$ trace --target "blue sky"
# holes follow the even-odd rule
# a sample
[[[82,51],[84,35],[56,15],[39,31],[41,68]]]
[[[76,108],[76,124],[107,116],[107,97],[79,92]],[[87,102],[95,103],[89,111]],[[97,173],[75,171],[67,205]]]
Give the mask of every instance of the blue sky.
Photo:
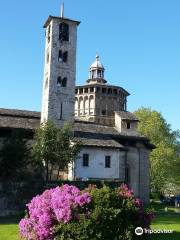
[[[180,25],[180,0],[153,0],[149,1],[141,0],[114,0],[110,1],[100,0],[65,0],[65,17],[82,21],[78,30],[77,63],[77,84],[83,84],[88,76],[88,69],[93,60],[97,50],[99,53],[102,61],[106,69],[105,76],[108,83],[121,86],[131,93],[128,102],[128,110],[133,111],[142,106],[146,107],[150,107],[161,112],[173,129],[180,129],[180,124]],[[0,27],[0,107],[36,110],[40,111],[41,107],[44,55],[45,35],[44,30],[42,27],[49,14],[59,16],[61,0],[33,0],[29,1],[19,0],[7,0],[1,2]]]

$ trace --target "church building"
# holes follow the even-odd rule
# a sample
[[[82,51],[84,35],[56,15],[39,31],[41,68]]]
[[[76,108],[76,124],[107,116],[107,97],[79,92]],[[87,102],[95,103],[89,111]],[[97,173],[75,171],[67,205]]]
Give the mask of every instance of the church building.
[[[27,133],[33,137],[34,129],[38,128],[40,124],[49,120],[53,121],[58,127],[62,127],[66,122],[72,122],[74,131],[74,141],[80,140],[83,146],[79,155],[70,168],[68,174],[68,179],[71,180],[77,179],[82,180],[86,179],[107,180],[116,180],[128,183],[133,190],[136,196],[141,198],[147,204],[149,200],[149,154],[153,147],[147,138],[140,135],[137,131],[138,120],[135,115],[128,111],[127,106],[127,98],[130,94],[121,86],[109,85],[105,77],[105,69],[98,54],[89,69],[89,77],[85,84],[81,86],[76,86],[76,57],[77,35],[77,29],[80,22],[75,20],[69,19],[64,17],[64,11],[62,7],[61,17],[49,16],[44,25],[46,34],[45,60],[42,105],[42,112],[7,109],[0,108],[0,140],[11,135],[16,129],[24,129]]]

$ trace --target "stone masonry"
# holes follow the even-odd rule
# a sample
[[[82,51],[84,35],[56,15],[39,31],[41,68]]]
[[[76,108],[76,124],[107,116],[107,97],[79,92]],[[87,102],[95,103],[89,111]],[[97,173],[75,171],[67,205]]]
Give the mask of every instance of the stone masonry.
[[[41,122],[44,122],[48,120],[53,120],[57,126],[63,126],[64,122],[68,121],[69,122],[73,121],[74,109],[74,97],[75,87],[76,65],[76,52],[77,30],[78,21],[71,20],[60,17],[56,17],[50,16],[46,22],[44,26],[46,29],[46,37],[45,60],[43,92],[42,109]],[[67,55],[64,57],[63,57],[65,53]]]

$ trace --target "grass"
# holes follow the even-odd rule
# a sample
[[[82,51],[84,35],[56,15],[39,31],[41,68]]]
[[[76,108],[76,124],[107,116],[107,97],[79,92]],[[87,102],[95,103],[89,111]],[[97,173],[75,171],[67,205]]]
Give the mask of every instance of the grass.
[[[19,217],[16,217],[11,216],[7,217],[1,217],[0,220],[0,240],[18,240],[21,238],[18,235],[18,227]]]
[[[153,229],[159,229],[163,230],[164,229],[168,230],[172,230],[175,231],[171,234],[154,234],[150,235],[148,239],[151,240],[180,240],[180,209],[177,209],[173,207],[168,207],[166,210],[166,206],[157,201],[151,203],[151,207],[155,208],[156,217],[153,221],[151,227]],[[19,236],[18,235],[18,223],[20,219],[20,217],[14,217],[10,216],[12,217],[1,217],[0,220],[0,240],[20,240]]]
[[[164,230],[162,229],[169,230],[173,230],[173,233],[153,234],[150,237],[151,240],[180,240],[180,209],[179,209],[172,207],[167,207],[159,202],[157,200],[155,203],[154,201],[151,205],[155,210],[156,217],[153,221],[151,227],[154,230],[159,230],[157,229]]]

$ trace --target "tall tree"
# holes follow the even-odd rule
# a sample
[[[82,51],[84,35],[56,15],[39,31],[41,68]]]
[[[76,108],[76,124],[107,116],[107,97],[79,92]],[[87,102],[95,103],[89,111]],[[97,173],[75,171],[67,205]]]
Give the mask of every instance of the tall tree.
[[[79,142],[73,142],[73,132],[72,127],[69,123],[65,124],[63,128],[57,128],[54,124],[54,123],[49,121],[45,123],[41,124],[40,128],[36,130],[35,139],[35,143],[33,148],[33,152],[36,159],[40,159],[44,164],[46,171],[46,181],[47,183],[50,179],[51,181],[52,171],[54,167],[57,171],[57,180],[59,176],[59,171],[66,171],[68,170],[68,166],[71,162],[72,165],[74,159],[75,159],[81,148],[81,146]]]
[[[43,187],[43,179],[42,168],[43,170],[42,162],[36,160],[32,157],[31,152],[32,140],[30,140],[27,132],[23,130],[18,129],[14,129],[10,137],[4,139],[3,143],[0,149],[0,180],[2,189],[1,193],[3,197],[5,197],[6,201],[5,208],[17,210],[24,211],[25,205],[34,195],[38,194],[42,191]]]
[[[175,131],[172,131],[171,127],[166,121],[160,112],[155,111],[148,108],[141,108],[134,112],[140,121],[138,125],[138,129],[141,134],[149,138],[150,140],[156,147],[151,153],[150,158],[151,167],[150,171],[151,177],[151,187],[155,190],[161,192],[168,191],[167,186],[171,186],[171,184],[178,186],[180,183],[180,174],[179,176],[180,168],[180,149],[179,136],[180,138],[179,130]],[[180,187],[179,190],[180,192]]]
[[[21,179],[25,177],[27,172],[28,172],[28,167],[31,163],[30,152],[30,148],[28,147],[27,140],[23,131],[17,131],[13,130],[11,137],[9,138],[4,139],[2,146],[0,150],[0,180],[11,180],[13,181]]]

